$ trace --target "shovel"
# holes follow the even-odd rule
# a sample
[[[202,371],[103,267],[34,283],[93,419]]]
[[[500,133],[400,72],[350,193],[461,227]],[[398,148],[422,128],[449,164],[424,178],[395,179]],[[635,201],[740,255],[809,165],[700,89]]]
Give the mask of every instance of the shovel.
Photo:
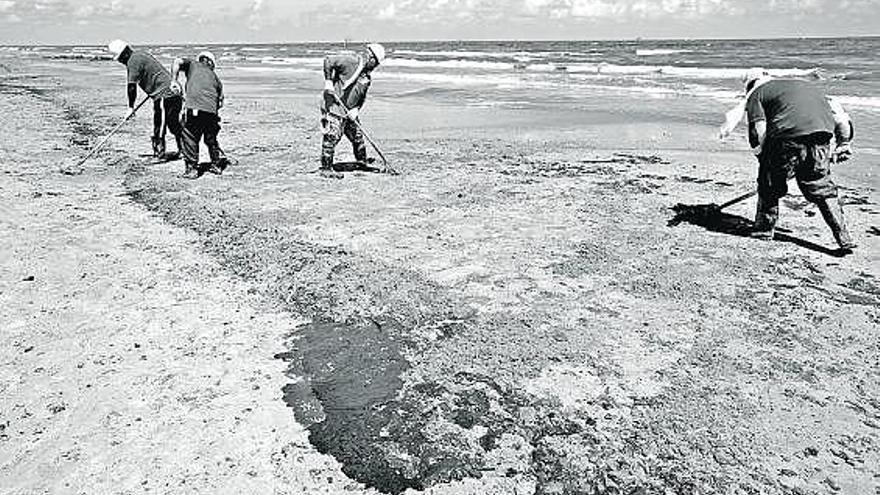
[[[366,139],[380,157],[383,163],[383,172],[395,175],[399,174],[395,170],[388,166],[388,162],[384,154],[357,119],[351,119],[360,130]],[[350,111],[334,91],[333,96],[345,112],[346,116]]]
[[[690,205],[679,203],[671,208],[676,212],[676,217],[669,222],[670,226],[677,225],[682,222],[688,222],[690,223],[708,220],[717,217],[724,209],[753,197],[758,193],[757,189],[739,196],[721,204],[710,204]]]

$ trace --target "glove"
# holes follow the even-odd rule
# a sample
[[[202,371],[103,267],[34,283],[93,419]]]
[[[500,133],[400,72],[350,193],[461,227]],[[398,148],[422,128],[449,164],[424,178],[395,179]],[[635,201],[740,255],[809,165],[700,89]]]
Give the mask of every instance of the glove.
[[[129,107],[127,110],[124,118],[127,120],[134,117],[136,113],[134,107]]]
[[[852,151],[851,144],[848,142],[844,142],[839,144],[836,148],[834,152],[834,159],[836,163],[840,163],[849,160],[852,156],[853,152]]]
[[[762,144],[759,144],[759,145],[753,148],[752,147],[752,151],[755,156],[759,156],[761,155],[763,151],[763,147]]]
[[[175,80],[171,82],[170,87],[170,91],[172,95],[177,96],[181,94],[182,94],[182,88],[181,84],[177,81]]]
[[[348,111],[347,117],[352,120],[357,120],[359,115],[359,108],[353,108]]]

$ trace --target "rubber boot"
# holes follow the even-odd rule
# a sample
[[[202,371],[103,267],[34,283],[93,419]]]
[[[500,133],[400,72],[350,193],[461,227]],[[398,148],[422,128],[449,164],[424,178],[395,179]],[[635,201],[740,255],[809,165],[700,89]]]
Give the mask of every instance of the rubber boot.
[[[151,137],[151,143],[152,147],[153,157],[156,158],[160,157],[159,150],[159,146],[160,138],[158,138],[154,136],[155,137]]]
[[[319,170],[320,175],[326,178],[332,178],[339,179],[343,178],[343,174],[334,170],[333,167],[333,157],[331,156],[322,155],[321,162],[321,166]]]
[[[822,215],[826,223],[829,227],[840,248],[840,251],[844,253],[851,253],[857,246],[852,239],[847,227],[841,206],[839,202],[838,198],[827,198],[829,199],[819,200],[816,204]]]
[[[354,150],[353,148],[355,159],[356,161],[364,165],[366,165],[369,163],[368,160],[366,147],[361,142],[361,146],[354,146]]]
[[[154,138],[154,154],[156,158],[163,159],[165,158],[166,150],[166,142],[164,137],[160,137],[158,138]]]
[[[163,152],[161,158],[166,161],[172,161],[179,160],[182,155],[183,145],[181,136],[174,136],[177,148],[177,152],[168,152],[165,148],[163,139]]]
[[[775,233],[775,228],[778,218],[779,213],[778,200],[774,206],[768,201],[759,196],[754,225],[751,237],[764,240],[772,240]]]
[[[211,160],[211,164],[207,171],[221,176],[229,163],[229,161],[222,150],[217,144],[214,144],[209,146],[209,155]]]
[[[189,179],[197,179],[199,176],[198,168],[196,163],[189,162],[185,162],[185,170],[181,176],[182,178]]]

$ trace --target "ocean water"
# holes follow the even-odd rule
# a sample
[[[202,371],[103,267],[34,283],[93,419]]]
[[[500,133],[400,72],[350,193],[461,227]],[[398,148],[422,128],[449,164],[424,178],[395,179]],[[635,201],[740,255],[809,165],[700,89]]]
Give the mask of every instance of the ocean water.
[[[524,41],[388,42],[389,58],[377,72],[371,93],[374,98],[416,99],[434,104],[522,109],[562,107],[587,110],[625,113],[633,119],[688,121],[714,126],[720,122],[722,113],[743,96],[740,78],[747,68],[760,65],[776,76],[809,79],[840,100],[853,116],[862,137],[872,147],[880,124],[880,43],[880,37],[855,38],[747,40]],[[163,62],[208,48],[217,55],[225,79],[245,78],[251,83],[263,81],[269,94],[274,84],[282,91],[320,91],[322,57],[330,51],[346,48],[343,44],[317,43],[187,46],[145,46]],[[41,46],[37,47],[0,47],[0,52],[16,52],[24,56],[63,61],[105,63],[109,57],[101,46]]]
[[[485,90],[519,91],[537,98],[542,91],[563,94],[604,91],[627,91],[638,94],[677,95],[723,98],[736,97],[740,92],[739,79],[746,68],[760,65],[779,77],[801,77],[818,81],[847,105],[880,110],[880,37],[826,39],[567,41],[468,41],[387,43],[390,56],[381,69],[383,78],[427,86],[439,93],[455,89],[463,97],[470,93],[480,99]],[[294,44],[184,46],[159,46],[147,47],[161,59],[192,53],[201,49],[212,49],[224,67],[255,71],[315,72],[320,70],[323,55],[329,51],[345,48],[342,44],[298,43]],[[108,56],[101,46],[67,47],[4,47],[0,50],[18,50],[52,58],[97,59]]]

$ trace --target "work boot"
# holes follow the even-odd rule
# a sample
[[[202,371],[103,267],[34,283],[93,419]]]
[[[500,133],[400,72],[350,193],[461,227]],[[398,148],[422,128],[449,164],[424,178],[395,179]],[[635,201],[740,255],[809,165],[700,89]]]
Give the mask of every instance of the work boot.
[[[757,239],[766,240],[771,240],[774,238],[775,228],[778,218],[778,203],[772,206],[766,201],[759,197],[757,205],[755,220],[753,228],[750,236]]]
[[[367,155],[367,151],[365,147],[361,147],[359,148],[355,148],[354,153],[355,159],[357,162],[365,165],[369,163]]]
[[[183,149],[182,144],[182,138],[179,136],[175,136],[175,139],[177,147],[177,151],[173,152],[168,152],[165,148],[164,139],[162,145],[162,155],[160,155],[160,158],[165,161],[173,161],[181,159]]]
[[[842,253],[847,254],[852,252],[857,246],[852,239],[848,230],[838,198],[820,199],[816,204],[839,246]]]
[[[181,178],[190,179],[197,179],[200,175],[198,171],[197,164],[190,162],[185,162],[185,170],[181,176]]]
[[[322,177],[329,178],[339,179],[343,178],[343,174],[334,170],[333,167],[333,157],[322,156],[321,162],[322,161],[319,173]]]
[[[207,170],[209,172],[217,175],[221,175],[226,169],[230,162],[224,155],[223,157],[219,158],[216,162],[212,161],[212,162]]]
[[[158,158],[160,156],[159,151],[159,145],[160,139],[155,136],[151,137],[151,143],[153,155],[154,158]]]
[[[213,144],[215,145],[209,146],[209,155],[211,160],[211,164],[207,171],[219,175],[221,175],[229,163],[229,162],[219,145]]]
[[[157,137],[159,138],[154,138],[153,143],[154,157],[162,159],[165,157],[166,149],[166,142],[164,137]]]

